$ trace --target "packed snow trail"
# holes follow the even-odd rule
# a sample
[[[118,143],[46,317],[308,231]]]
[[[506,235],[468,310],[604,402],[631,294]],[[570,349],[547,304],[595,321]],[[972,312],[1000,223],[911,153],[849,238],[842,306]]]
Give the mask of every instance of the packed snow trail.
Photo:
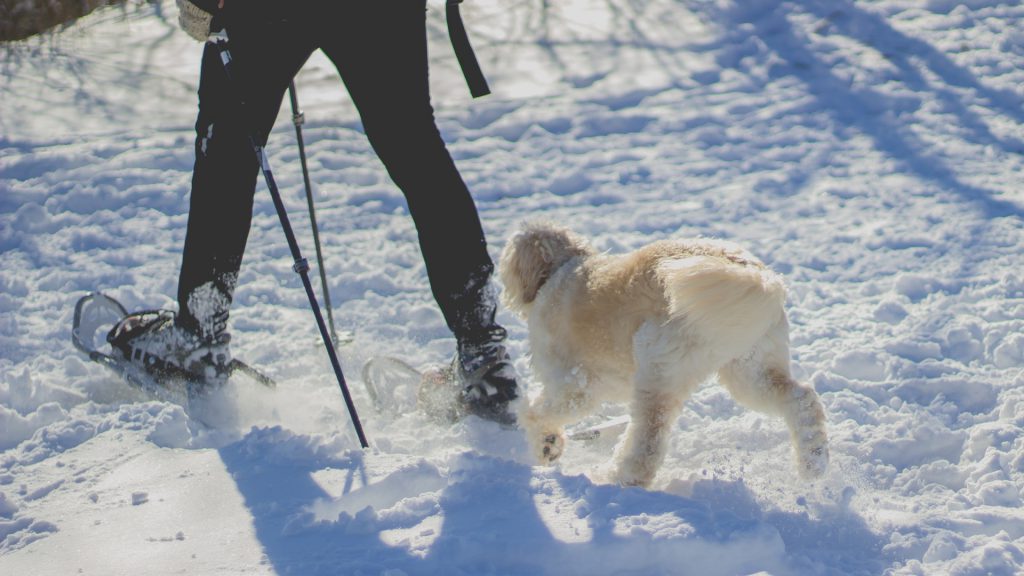
[[[430,295],[405,202],[368,147],[354,111],[329,63],[315,56],[296,79],[308,121],[304,130],[336,320],[358,335],[341,353],[373,447],[359,452],[269,198],[261,189],[230,327],[237,355],[272,372],[280,391],[244,393],[223,407],[237,406],[239,423],[214,432],[195,425],[180,407],[145,400],[78,355],[68,333],[74,302],[87,291],[105,289],[131,309],[172,305],[187,213],[199,47],[177,29],[173,2],[133,3],[98,11],[52,36],[4,47],[0,93],[0,573],[445,574],[1013,574],[1024,571],[1024,273],[1024,191],[1024,6],[992,1],[669,1],[467,2],[463,14],[494,95],[471,102],[444,33],[441,5],[430,0],[431,78],[438,122],[479,205],[493,255],[523,218],[543,217],[567,223],[603,250],[626,251],[660,238],[705,235],[738,241],[787,278],[795,376],[816,386],[829,415],[832,465],[824,480],[808,485],[798,482],[783,423],[739,408],[717,385],[702,387],[676,423],[670,453],[650,492],[605,482],[615,437],[571,446],[558,467],[534,467],[520,435],[474,420],[444,429],[415,414],[374,418],[356,377],[365,358],[401,351],[415,366],[448,359],[454,345]],[[267,148],[298,231],[305,200],[293,131],[285,109]],[[530,382],[523,323],[503,312],[518,367]]]

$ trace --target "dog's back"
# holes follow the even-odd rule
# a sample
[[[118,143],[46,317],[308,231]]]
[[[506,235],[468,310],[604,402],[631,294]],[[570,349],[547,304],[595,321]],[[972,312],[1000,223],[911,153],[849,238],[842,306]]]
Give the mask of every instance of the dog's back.
[[[665,261],[658,267],[670,299],[669,318],[678,321],[687,333],[698,335],[723,358],[733,358],[743,354],[775,324],[783,318],[786,292],[782,278],[763,266],[737,262],[717,256],[699,255],[685,258]]]
[[[631,253],[619,255],[595,255],[579,262],[578,268],[556,275],[544,299],[543,313],[533,321],[549,324],[545,332],[554,336],[559,346],[576,350],[572,353],[597,372],[615,372],[624,377],[631,375],[633,368],[633,337],[644,322],[678,326],[719,349],[725,358],[742,354],[782,316],[785,291],[781,278],[748,253],[730,244],[708,240],[655,242]]]

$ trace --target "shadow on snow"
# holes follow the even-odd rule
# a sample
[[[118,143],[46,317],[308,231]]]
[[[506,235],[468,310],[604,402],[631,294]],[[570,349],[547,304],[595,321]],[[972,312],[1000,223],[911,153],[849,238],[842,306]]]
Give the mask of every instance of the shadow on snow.
[[[277,573],[326,574],[375,574],[396,569],[408,574],[562,574],[619,573],[730,574],[768,570],[775,574],[827,574],[839,568],[845,574],[876,574],[887,564],[882,551],[883,541],[856,513],[844,508],[812,519],[808,514],[766,510],[741,481],[704,480],[694,484],[691,497],[610,485],[597,485],[584,476],[570,476],[468,451],[452,459],[445,473],[424,462],[367,486],[366,458],[357,450],[334,456],[310,438],[274,428],[254,430],[240,440],[221,449],[219,454],[245,500],[266,560]],[[345,477],[342,495],[333,498],[312,476],[315,472],[331,468]],[[408,538],[389,545],[383,535],[390,530],[433,540],[425,545],[411,546]],[[356,501],[337,516],[314,514],[315,509],[341,509]],[[556,510],[552,524],[545,522],[543,510]],[[380,510],[362,506],[366,503],[379,503]]]

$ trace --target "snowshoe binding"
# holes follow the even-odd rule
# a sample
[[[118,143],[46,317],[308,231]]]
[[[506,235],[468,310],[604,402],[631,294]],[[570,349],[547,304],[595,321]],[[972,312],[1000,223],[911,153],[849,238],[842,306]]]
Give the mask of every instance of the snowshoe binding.
[[[222,386],[230,373],[231,359],[229,347],[230,335],[224,332],[209,339],[204,339],[176,324],[174,312],[167,310],[157,310],[129,314],[113,327],[107,335],[107,340],[116,354],[120,354],[122,359],[146,371],[158,381],[169,379],[183,380],[201,391],[207,388],[216,388]]]

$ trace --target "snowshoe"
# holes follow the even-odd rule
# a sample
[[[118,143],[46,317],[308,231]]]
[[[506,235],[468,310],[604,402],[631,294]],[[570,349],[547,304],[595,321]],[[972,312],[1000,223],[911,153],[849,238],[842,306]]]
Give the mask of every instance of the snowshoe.
[[[368,359],[362,370],[362,379],[375,409],[379,415],[392,418],[402,415],[419,411],[439,424],[449,425],[459,421],[472,413],[468,407],[456,371],[456,362],[419,369],[396,357],[378,356]],[[567,437],[573,441],[590,442],[603,438],[617,436],[623,432],[630,420],[628,416],[606,417],[595,416],[567,430]]]
[[[516,417],[508,409],[508,402],[487,402],[495,395],[485,396],[473,386],[468,386],[460,375],[460,367],[457,359],[446,365],[434,366],[420,370],[397,358],[391,357],[375,357],[368,360],[363,368],[362,378],[378,414],[397,415],[418,410],[440,423],[454,423],[469,415],[474,415],[500,424],[507,427],[515,427]],[[477,387],[486,385],[478,382]]]
[[[370,358],[362,367],[362,379],[375,409],[379,414],[391,417],[420,410],[436,422],[451,424],[466,416],[465,407],[459,402],[459,389],[450,365],[428,368],[422,371],[402,360],[394,357],[381,356]]]
[[[274,380],[245,363],[231,358],[227,351],[228,340],[189,346],[190,340],[186,336],[174,332],[172,311],[148,311],[131,314],[115,299],[100,293],[91,293],[81,298],[76,304],[72,330],[72,343],[93,361],[103,365],[115,372],[130,385],[157,399],[185,404],[191,399],[200,395],[213,384],[221,384],[234,374],[241,373],[262,386],[275,388]],[[98,334],[108,335],[102,342],[98,342]],[[149,335],[145,342],[137,338],[143,334]]]

